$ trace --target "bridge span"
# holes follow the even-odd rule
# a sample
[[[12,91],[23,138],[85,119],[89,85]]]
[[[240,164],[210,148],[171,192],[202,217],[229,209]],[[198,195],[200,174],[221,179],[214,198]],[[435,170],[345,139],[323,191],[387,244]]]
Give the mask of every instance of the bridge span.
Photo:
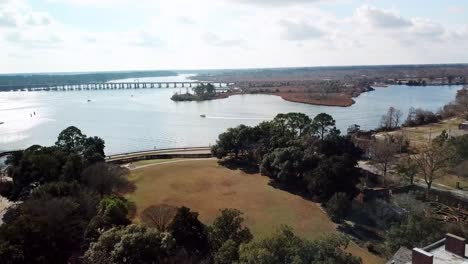
[[[217,90],[227,90],[236,84],[235,83],[229,82],[207,82],[198,81],[194,82],[104,82],[99,82],[76,84],[65,83],[59,84],[39,84],[17,85],[0,85],[0,91],[62,91],[85,90],[99,90],[122,89],[135,89],[158,88],[191,88],[203,84],[211,84],[215,86]]]

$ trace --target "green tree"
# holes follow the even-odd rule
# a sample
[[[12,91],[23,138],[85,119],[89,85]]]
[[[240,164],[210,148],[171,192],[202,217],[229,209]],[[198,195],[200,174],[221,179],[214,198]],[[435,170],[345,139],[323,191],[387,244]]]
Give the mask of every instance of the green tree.
[[[127,263],[137,264],[156,263],[176,263],[175,240],[167,233],[161,233],[154,229],[150,229],[142,226],[131,225],[123,228],[113,228],[103,233],[99,238],[97,242],[91,244],[90,248],[85,252],[83,262],[86,263],[114,264]]]
[[[361,263],[360,259],[349,254],[343,250],[348,246],[349,241],[346,237],[337,235],[324,237],[317,240],[304,240],[295,235],[292,229],[288,227],[282,227],[271,236],[263,239],[254,241],[248,244],[241,246],[240,253],[240,263],[251,264],[289,263],[298,264],[317,264],[322,263],[345,264],[356,264]]]
[[[70,126],[61,132],[58,137],[56,144],[56,146],[68,152],[79,152],[83,151],[83,147],[85,143],[86,139],[86,135],[82,134],[81,130],[73,126]]]
[[[191,212],[189,208],[185,207],[178,208],[178,210],[174,218],[169,227],[169,230],[173,236],[177,243],[177,246],[186,250],[189,254],[197,256],[201,258],[205,256],[209,253],[209,245],[208,234],[206,228],[203,223],[198,220],[198,213],[194,212]]]
[[[322,141],[324,140],[327,133],[334,127],[336,122],[335,121],[332,116],[329,115],[325,113],[319,113],[312,121],[312,126],[315,131],[317,131]]]
[[[344,193],[335,193],[326,204],[326,208],[325,206],[327,212],[330,216],[333,221],[337,222],[341,222],[347,215],[351,208],[351,203],[348,196]]]
[[[58,197],[60,198],[38,199],[28,200],[14,208],[8,209],[16,211],[0,226],[0,260],[10,259],[12,263],[66,263],[70,256],[74,253],[80,250],[84,228],[87,221],[82,215],[80,204],[73,199],[68,197]],[[18,262],[14,262],[15,258]]]
[[[409,248],[422,247],[430,244],[444,237],[445,231],[440,223],[434,220],[425,216],[424,214],[410,214],[400,223],[390,228],[386,234],[386,240],[391,251],[396,251],[402,246]]]
[[[234,154],[235,158],[238,159],[240,154],[247,154],[247,153],[255,140],[254,136],[254,132],[253,128],[244,125],[240,125],[237,127],[228,129],[227,132],[220,134],[216,143],[211,150],[214,156],[218,158],[222,158],[227,156],[230,154]]]
[[[304,178],[307,184],[306,185],[310,196],[318,198],[321,201],[328,201],[334,193],[341,192],[346,193],[349,197],[353,197],[358,193],[357,185],[359,181],[360,174],[356,167],[356,162],[354,158],[347,155],[341,156],[334,156],[322,159],[322,160],[316,168],[304,174]]]
[[[318,158],[312,155],[306,155],[306,153],[298,147],[291,147],[287,148],[282,148],[274,150],[273,152],[264,156],[260,168],[260,173],[273,179],[280,183],[285,187],[292,188],[303,186],[302,178],[303,174],[311,168],[315,167],[318,162]]]
[[[222,214],[216,218],[212,224],[209,229],[210,236],[210,240],[212,244],[213,251],[215,252],[215,259],[218,258],[219,259],[228,252],[233,252],[233,247],[236,247],[238,249],[241,244],[250,242],[253,237],[249,229],[243,225],[244,217],[243,219],[242,214],[239,210],[233,209],[223,209],[219,212]],[[224,249],[220,252],[218,251],[222,248]],[[234,258],[238,256],[234,254]],[[231,258],[233,255],[230,254]]]
[[[239,246],[235,241],[231,240],[227,240],[227,241],[223,243],[223,245],[219,248],[214,257],[214,263],[217,264],[229,264],[236,263],[239,259]]]
[[[312,121],[306,114],[300,113],[288,113],[286,114],[278,114],[272,121],[273,125],[279,129],[277,131],[282,133],[282,136],[291,137],[292,140],[296,139],[303,136],[311,129],[311,125]]]

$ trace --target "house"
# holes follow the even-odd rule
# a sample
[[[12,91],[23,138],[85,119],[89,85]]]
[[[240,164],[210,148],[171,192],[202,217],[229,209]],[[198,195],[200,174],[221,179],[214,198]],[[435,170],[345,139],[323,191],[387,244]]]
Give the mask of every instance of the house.
[[[404,247],[400,248],[395,254],[386,264],[464,264],[468,263],[467,253],[468,251],[468,247],[466,244],[466,239],[447,233],[445,238],[423,248],[414,248],[410,250]]]

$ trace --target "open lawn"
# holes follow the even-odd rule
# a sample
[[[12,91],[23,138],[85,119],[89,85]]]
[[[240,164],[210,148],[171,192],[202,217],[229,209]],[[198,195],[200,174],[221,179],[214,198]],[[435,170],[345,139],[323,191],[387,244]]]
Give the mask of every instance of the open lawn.
[[[218,214],[219,209],[226,208],[235,208],[241,210],[244,214],[246,225],[250,227],[256,237],[261,237],[269,234],[278,227],[285,224],[293,227],[298,235],[307,238],[316,238],[323,234],[335,232],[336,227],[316,203],[311,202],[300,197],[281,190],[276,189],[268,185],[269,179],[258,174],[247,174],[238,170],[231,170],[218,165],[215,159],[206,160],[184,160],[161,162],[156,162],[150,166],[146,163],[139,169],[133,170],[130,179],[135,185],[135,191],[127,195],[128,199],[136,203],[137,211],[137,222],[139,213],[151,205],[166,204],[177,206],[186,206],[199,213],[200,219],[207,224],[211,223]],[[350,252],[363,258],[364,263],[383,263],[383,260],[352,244],[349,248]]]
[[[390,132],[390,134],[398,134],[402,133],[410,139],[412,147],[416,148],[422,144],[426,144],[430,140],[428,139],[433,139],[442,133],[444,130],[448,132],[453,136],[459,136],[468,133],[467,131],[459,130],[458,127],[463,120],[456,118],[445,120],[438,123],[426,125],[415,127],[406,127],[394,132]],[[381,136],[386,133],[380,133]]]

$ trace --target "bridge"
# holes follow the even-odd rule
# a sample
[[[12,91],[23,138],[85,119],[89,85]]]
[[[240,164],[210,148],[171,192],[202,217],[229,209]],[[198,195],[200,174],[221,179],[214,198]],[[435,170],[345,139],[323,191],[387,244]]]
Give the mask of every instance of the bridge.
[[[211,84],[215,86],[217,90],[221,91],[224,90],[228,90],[236,83],[228,82],[207,82],[197,81],[195,82],[104,82],[100,82],[76,84],[62,83],[64,84],[39,84],[17,85],[0,85],[0,91],[63,91],[86,90],[100,90],[123,89],[135,89],[158,88],[182,88],[186,87],[188,88],[195,87],[202,84],[206,85]]]

